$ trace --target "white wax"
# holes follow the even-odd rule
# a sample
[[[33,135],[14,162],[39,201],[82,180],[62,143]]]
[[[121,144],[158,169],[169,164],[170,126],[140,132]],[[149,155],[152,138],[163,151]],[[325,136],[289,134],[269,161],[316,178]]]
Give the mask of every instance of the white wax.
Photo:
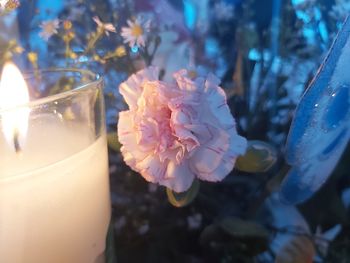
[[[110,217],[110,208],[107,149],[105,136],[100,137],[97,141],[90,143],[91,139],[81,127],[67,127],[55,121],[48,123],[44,120],[29,127],[28,136],[28,141],[24,147],[21,155],[16,155],[0,135],[0,263],[92,263],[105,249],[105,240]]]

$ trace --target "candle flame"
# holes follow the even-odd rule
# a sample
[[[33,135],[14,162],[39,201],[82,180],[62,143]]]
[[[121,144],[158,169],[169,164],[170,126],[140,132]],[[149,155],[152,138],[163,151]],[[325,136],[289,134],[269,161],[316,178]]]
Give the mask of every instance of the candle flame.
[[[26,136],[28,125],[28,120],[30,111],[29,107],[21,106],[16,108],[16,106],[22,105],[29,102],[29,95],[26,83],[19,69],[11,62],[7,62],[3,68],[0,81],[0,132],[3,132],[8,143],[14,147],[17,152],[20,144],[22,145]]]

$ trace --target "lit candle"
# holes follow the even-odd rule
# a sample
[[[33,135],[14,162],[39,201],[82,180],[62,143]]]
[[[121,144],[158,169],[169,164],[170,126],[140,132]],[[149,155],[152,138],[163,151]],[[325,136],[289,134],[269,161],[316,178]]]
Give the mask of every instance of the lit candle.
[[[27,133],[29,112],[29,107],[22,107],[18,109],[14,110],[10,110],[6,111],[6,109],[10,109],[15,106],[25,104],[29,102],[29,98],[28,89],[26,84],[20,72],[16,66],[11,63],[7,63],[4,67],[1,75],[0,88],[0,109],[4,107],[5,111],[1,115],[3,132],[9,144],[13,144],[14,148],[17,153],[20,151],[20,140],[24,141],[25,134]]]
[[[26,83],[14,64],[5,64],[0,82],[0,262],[9,263],[85,263],[102,262],[101,255],[105,249],[105,240],[110,217],[110,206],[106,138],[104,129],[98,137],[88,130],[91,124],[80,121],[72,122],[66,122],[57,110],[45,110],[51,107],[42,107],[34,102],[35,107],[30,104]],[[51,102],[60,104],[59,100]]]

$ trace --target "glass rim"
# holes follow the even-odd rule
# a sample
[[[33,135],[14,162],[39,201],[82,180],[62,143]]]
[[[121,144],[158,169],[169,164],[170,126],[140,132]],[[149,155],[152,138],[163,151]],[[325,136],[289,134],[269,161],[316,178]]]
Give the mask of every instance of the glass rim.
[[[28,102],[16,105],[6,108],[0,108],[0,117],[2,112],[12,111],[16,109],[25,107],[32,108],[58,100],[83,92],[92,86],[99,86],[103,81],[103,77],[99,74],[86,69],[72,68],[48,68],[46,69],[40,69],[36,70],[26,71],[22,73],[24,80],[28,79],[28,75],[34,75],[39,73],[41,75],[45,73],[54,72],[75,72],[80,73],[83,75],[91,76],[89,77],[93,78],[86,83],[79,85],[71,90],[63,91],[56,94],[46,96],[42,98],[38,98]]]

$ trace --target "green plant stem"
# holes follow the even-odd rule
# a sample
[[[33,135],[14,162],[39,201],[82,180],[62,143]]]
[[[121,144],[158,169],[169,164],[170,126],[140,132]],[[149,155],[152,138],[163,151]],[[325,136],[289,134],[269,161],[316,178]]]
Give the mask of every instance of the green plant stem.
[[[71,42],[67,41],[65,43],[65,54],[66,62],[66,66],[68,66],[69,55],[70,51],[70,43]]]
[[[130,52],[128,51],[126,56],[129,63],[129,67],[131,70],[131,72],[132,74],[136,72],[137,71],[134,65],[130,56]]]
[[[248,208],[245,215],[245,218],[254,218],[261,207],[269,196],[278,189],[283,179],[290,169],[290,167],[288,164],[284,164],[278,173],[274,176],[266,180],[263,185],[262,188],[263,189],[258,197],[259,198],[254,199],[251,204]]]
[[[155,45],[153,50],[151,54],[150,55],[150,64],[151,64],[154,58],[156,52],[159,46],[160,42],[160,41],[156,39],[155,41]]]
[[[98,28],[96,32],[96,34],[93,38],[89,40],[88,45],[86,49],[83,54],[84,55],[88,54],[95,46],[97,42],[102,36],[104,32],[105,31],[101,28]]]
[[[141,53],[145,62],[147,66],[150,66],[152,63],[156,52],[159,46],[160,42],[161,41],[156,38],[154,41],[154,47],[151,53],[149,52],[147,44],[146,47],[145,45],[144,52]]]

